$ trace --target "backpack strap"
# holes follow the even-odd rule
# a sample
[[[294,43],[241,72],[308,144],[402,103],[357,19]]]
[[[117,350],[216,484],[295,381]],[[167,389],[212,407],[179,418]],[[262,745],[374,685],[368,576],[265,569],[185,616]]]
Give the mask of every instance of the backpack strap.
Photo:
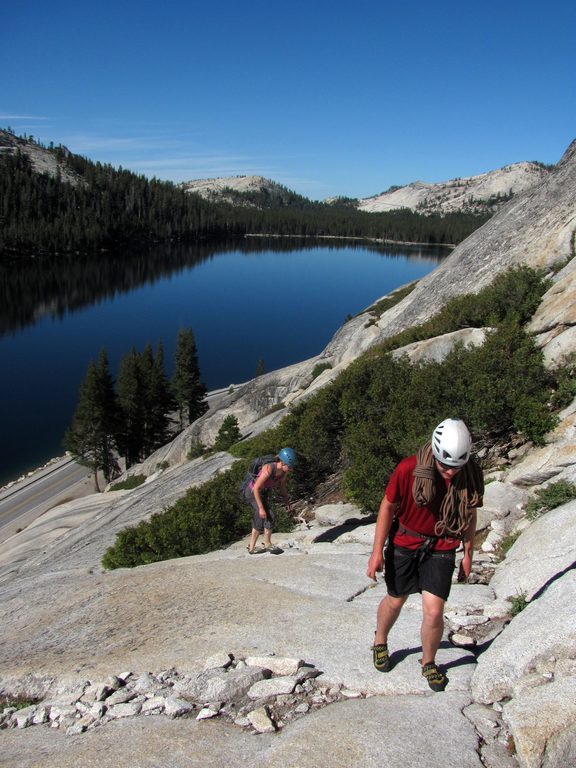
[[[276,475],[276,462],[275,460],[273,461],[265,462],[262,466],[259,472],[257,477],[259,477],[260,473],[264,470],[266,466],[271,465],[271,472],[270,476],[273,480],[274,479]]]

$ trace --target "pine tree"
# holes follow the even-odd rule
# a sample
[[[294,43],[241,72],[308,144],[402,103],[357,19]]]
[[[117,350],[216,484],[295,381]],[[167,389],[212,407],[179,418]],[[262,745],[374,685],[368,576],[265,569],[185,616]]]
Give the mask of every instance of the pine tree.
[[[171,392],[170,384],[165,374],[164,367],[164,356],[163,347],[160,342],[155,356],[149,343],[146,347],[140,361],[144,403],[144,453],[148,455],[168,441],[170,435],[171,413],[175,408],[175,402]]]
[[[107,483],[111,480],[117,466],[115,454],[115,436],[117,429],[118,410],[114,390],[113,380],[109,370],[107,354],[104,349],[100,354],[97,366],[90,360],[85,379],[81,382],[78,402],[71,426],[65,434],[64,446],[78,462],[88,467],[93,471],[96,488],[100,490],[97,471],[101,470]]]
[[[118,403],[120,410],[120,424],[117,439],[118,447],[121,453],[125,457],[127,468],[140,461],[144,452],[145,435],[144,390],[141,371],[140,356],[133,347],[131,352],[120,360],[116,388]]]
[[[201,380],[196,347],[193,331],[189,329],[182,329],[179,333],[176,347],[174,372],[172,380],[172,386],[180,417],[180,422],[182,429],[184,425],[184,416],[186,416],[189,424],[199,418],[208,408],[206,401],[206,388]]]
[[[216,450],[221,451],[228,450],[232,445],[240,440],[242,436],[239,427],[237,418],[233,415],[228,415],[225,418],[218,432],[214,446]]]

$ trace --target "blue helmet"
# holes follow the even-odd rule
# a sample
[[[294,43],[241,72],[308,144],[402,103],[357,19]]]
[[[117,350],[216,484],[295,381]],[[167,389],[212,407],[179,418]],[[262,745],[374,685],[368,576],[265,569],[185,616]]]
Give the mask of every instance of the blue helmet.
[[[290,467],[294,467],[297,462],[297,459],[295,451],[292,448],[286,447],[279,451],[278,456],[281,461]]]

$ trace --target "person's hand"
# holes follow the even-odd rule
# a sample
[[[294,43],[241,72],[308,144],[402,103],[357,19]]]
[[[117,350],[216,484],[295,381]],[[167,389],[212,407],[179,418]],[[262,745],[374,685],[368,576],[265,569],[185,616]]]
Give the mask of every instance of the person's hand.
[[[259,517],[264,519],[266,518],[266,514],[265,510],[261,509],[259,511]]]
[[[457,579],[459,583],[465,582],[468,578],[471,572],[472,566],[472,558],[471,554],[464,554],[462,561],[460,563],[458,575]]]
[[[369,560],[367,571],[367,576],[374,581],[376,581],[376,572],[382,572],[383,568],[383,556],[382,552],[373,552]]]

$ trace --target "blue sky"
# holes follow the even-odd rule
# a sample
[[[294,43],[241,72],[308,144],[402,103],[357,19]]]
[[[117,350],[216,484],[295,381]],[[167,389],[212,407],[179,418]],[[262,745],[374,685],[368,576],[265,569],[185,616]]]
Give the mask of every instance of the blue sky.
[[[576,4],[571,0],[485,0],[481,3],[460,1],[316,0],[205,0],[138,0],[50,0],[13,0],[2,10],[0,32],[0,125],[49,143],[64,144],[74,153],[161,179],[177,181],[218,176],[261,174],[315,200],[338,194],[363,198],[415,180],[434,182],[482,173],[523,159],[555,164],[576,135],[575,64]]]

